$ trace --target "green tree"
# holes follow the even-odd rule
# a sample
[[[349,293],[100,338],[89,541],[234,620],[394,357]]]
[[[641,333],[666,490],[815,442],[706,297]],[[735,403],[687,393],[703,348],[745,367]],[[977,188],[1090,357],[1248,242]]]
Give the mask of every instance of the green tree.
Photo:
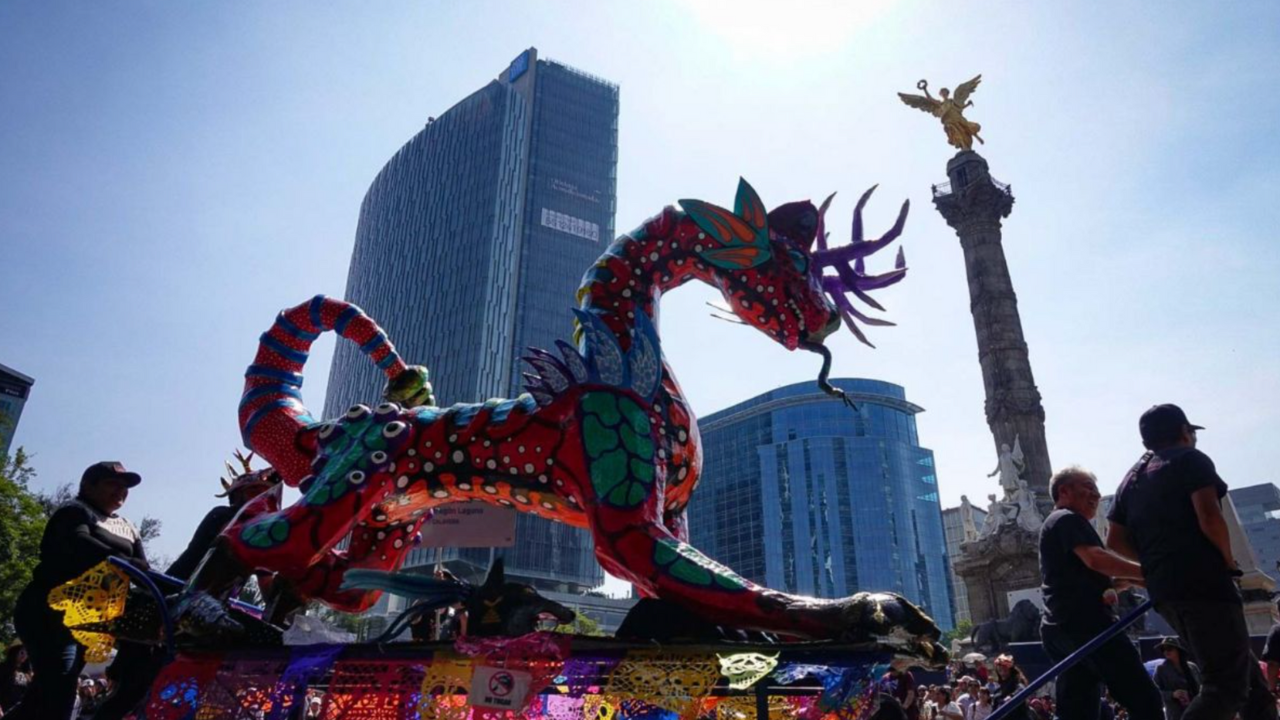
[[[148,543],[153,540],[159,537],[161,533],[162,522],[158,519],[150,516],[144,516],[138,524],[138,530],[143,546],[145,552],[148,548]]]
[[[70,483],[64,483],[49,491],[36,491],[34,495],[37,501],[41,506],[46,517],[51,517],[58,508],[76,498]]]
[[[6,644],[14,638],[14,632],[11,623],[18,596],[30,581],[31,573],[39,559],[41,539],[47,518],[38,496],[29,490],[29,483],[36,474],[24,449],[20,447],[11,455],[0,456],[0,641]]]
[[[607,635],[595,620],[583,613],[578,611],[575,618],[572,622],[558,625],[553,629],[554,632],[561,633],[601,637]]]
[[[949,648],[952,640],[967,640],[971,635],[974,627],[972,622],[968,620],[963,620],[956,624],[955,628],[943,634],[942,639],[942,644]]]

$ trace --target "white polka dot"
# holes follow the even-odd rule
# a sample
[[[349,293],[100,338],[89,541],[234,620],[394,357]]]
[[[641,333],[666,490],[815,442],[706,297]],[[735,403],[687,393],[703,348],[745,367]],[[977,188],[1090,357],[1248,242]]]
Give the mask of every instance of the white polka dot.
[[[465,461],[465,454],[460,450],[455,450],[452,456],[453,462],[457,463],[461,463]]]

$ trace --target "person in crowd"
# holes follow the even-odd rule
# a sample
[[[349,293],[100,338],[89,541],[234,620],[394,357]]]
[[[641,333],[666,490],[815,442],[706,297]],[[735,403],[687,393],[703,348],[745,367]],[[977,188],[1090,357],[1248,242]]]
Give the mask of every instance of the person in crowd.
[[[1199,668],[1188,660],[1185,648],[1176,637],[1167,637],[1157,646],[1157,650],[1163,653],[1165,660],[1157,667],[1154,677],[1155,684],[1161,694],[1164,704],[1166,720],[1182,720],[1186,707],[1199,694],[1201,681]]]
[[[891,668],[882,678],[881,683],[882,689],[896,699],[903,708],[908,720],[920,720],[920,706],[918,702],[917,687],[916,681],[910,670],[905,668]]]
[[[953,689],[948,686],[942,686],[937,689],[935,698],[936,712],[936,720],[964,720],[964,715],[963,711],[953,697]]]
[[[957,682],[956,691],[956,702],[960,707],[966,719],[969,716],[972,706],[976,700],[976,680],[970,676],[966,675],[962,675]]]
[[[20,701],[31,680],[31,670],[25,649],[21,642],[16,640],[7,647],[3,661],[0,661],[0,716],[7,712]]]
[[[966,720],[985,720],[994,711],[991,692],[987,687],[979,687],[977,690],[977,697],[968,714]]]
[[[934,691],[935,687],[930,685],[925,685],[920,688],[918,701],[921,720],[934,720],[934,712],[936,708],[934,698]]]
[[[1140,436],[1147,451],[1123,479],[1109,515],[1108,548],[1141,563],[1148,592],[1158,611],[1176,631],[1199,662],[1203,679],[1200,692],[1185,709],[1184,720],[1230,720],[1238,711],[1243,720],[1276,720],[1276,705],[1250,648],[1241,595],[1233,579],[1240,576],[1220,502],[1228,490],[1208,455],[1196,449],[1197,432],[1205,428],[1191,423],[1180,407],[1164,403],[1145,411],[1139,421]]]
[[[323,698],[317,694],[312,694],[310,690],[307,697],[306,714],[306,720],[318,720],[322,714]]]
[[[78,702],[76,712],[78,718],[94,718],[105,694],[101,685],[92,678],[81,676],[78,692]]]
[[[1026,677],[1010,655],[1003,654],[994,659],[995,677],[993,682],[997,688],[992,693],[994,707],[998,708],[1010,699],[1020,690],[1026,687],[1028,683]],[[1011,711],[1007,717],[1011,720],[1032,720],[1024,703]]]
[[[54,512],[47,524],[41,542],[40,557],[29,584],[19,596],[14,613],[14,625],[27,650],[34,676],[22,701],[6,716],[7,720],[70,720],[77,700],[78,677],[84,666],[84,647],[77,642],[63,624],[62,613],[49,608],[47,597],[51,590],[79,576],[108,557],[120,557],[141,568],[149,569],[138,530],[127,519],[117,514],[127,499],[130,490],[141,482],[139,474],[128,471],[120,462],[106,461],[93,464],[83,473],[76,498]]]
[[[1053,699],[1047,695],[1042,695],[1031,699],[1028,703],[1028,707],[1036,720],[1051,720],[1055,717]]]
[[[1116,712],[1113,701],[1108,693],[1105,693],[1100,707],[1099,720],[1116,720]]]
[[[1265,665],[1264,675],[1266,680],[1266,687],[1274,694],[1280,695],[1280,687],[1277,686],[1280,679],[1280,622],[1273,625],[1267,636],[1261,658]],[[1280,601],[1277,601],[1277,610],[1280,610]]]
[[[1070,466],[1057,472],[1050,481],[1050,494],[1056,506],[1041,525],[1039,541],[1039,553],[1045,611],[1042,617],[1041,638],[1046,653],[1054,663],[1062,661],[1117,621],[1112,578],[1122,581],[1141,582],[1143,577],[1140,565],[1105,548],[1092,523],[1101,499],[1094,474],[1078,466]],[[1135,720],[1162,720],[1161,697],[1146,671],[1136,648],[1126,636],[1116,636],[1057,677],[1055,693],[1058,716],[1064,720],[1097,720],[1104,683],[1115,698],[1128,709]]]

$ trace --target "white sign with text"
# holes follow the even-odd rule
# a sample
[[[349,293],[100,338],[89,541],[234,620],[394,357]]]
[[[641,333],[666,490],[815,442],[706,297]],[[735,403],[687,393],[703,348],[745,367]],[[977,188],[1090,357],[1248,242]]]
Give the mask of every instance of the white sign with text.
[[[474,501],[445,505],[435,508],[432,517],[421,527],[422,547],[511,547],[514,543],[516,518],[514,509]]]

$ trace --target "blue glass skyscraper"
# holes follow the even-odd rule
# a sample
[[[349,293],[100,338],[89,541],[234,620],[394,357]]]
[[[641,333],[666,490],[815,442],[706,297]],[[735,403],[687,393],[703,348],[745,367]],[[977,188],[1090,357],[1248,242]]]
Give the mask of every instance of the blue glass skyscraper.
[[[704,450],[704,472],[689,508],[690,536],[694,546],[752,580],[774,589],[831,598],[868,590],[897,591],[926,610],[944,630],[953,627],[945,541],[932,451],[919,446],[914,415],[923,409],[907,401],[901,386],[876,380],[840,379],[831,382],[850,394],[858,406],[856,411],[832,399],[811,382],[788,385],[700,419]]]
[[[613,238],[616,189],[618,86],[551,60],[540,60],[533,48],[521,53],[500,76],[434,119],[395,154],[375,178],[361,206],[345,299],[362,307],[385,328],[406,361],[428,366],[440,404],[513,396],[521,392],[520,358],[528,346],[548,348],[571,335],[574,297],[583,274]],[[505,550],[506,572],[546,588],[571,590],[598,585],[604,577],[593,556],[590,533],[522,514],[517,521],[516,547]],[[340,342],[334,358],[324,416],[337,416],[356,403],[377,403],[384,380],[357,348]],[[479,569],[487,565],[487,550],[449,550],[444,559],[470,560]],[[415,550],[407,562],[423,561],[424,552]]]

